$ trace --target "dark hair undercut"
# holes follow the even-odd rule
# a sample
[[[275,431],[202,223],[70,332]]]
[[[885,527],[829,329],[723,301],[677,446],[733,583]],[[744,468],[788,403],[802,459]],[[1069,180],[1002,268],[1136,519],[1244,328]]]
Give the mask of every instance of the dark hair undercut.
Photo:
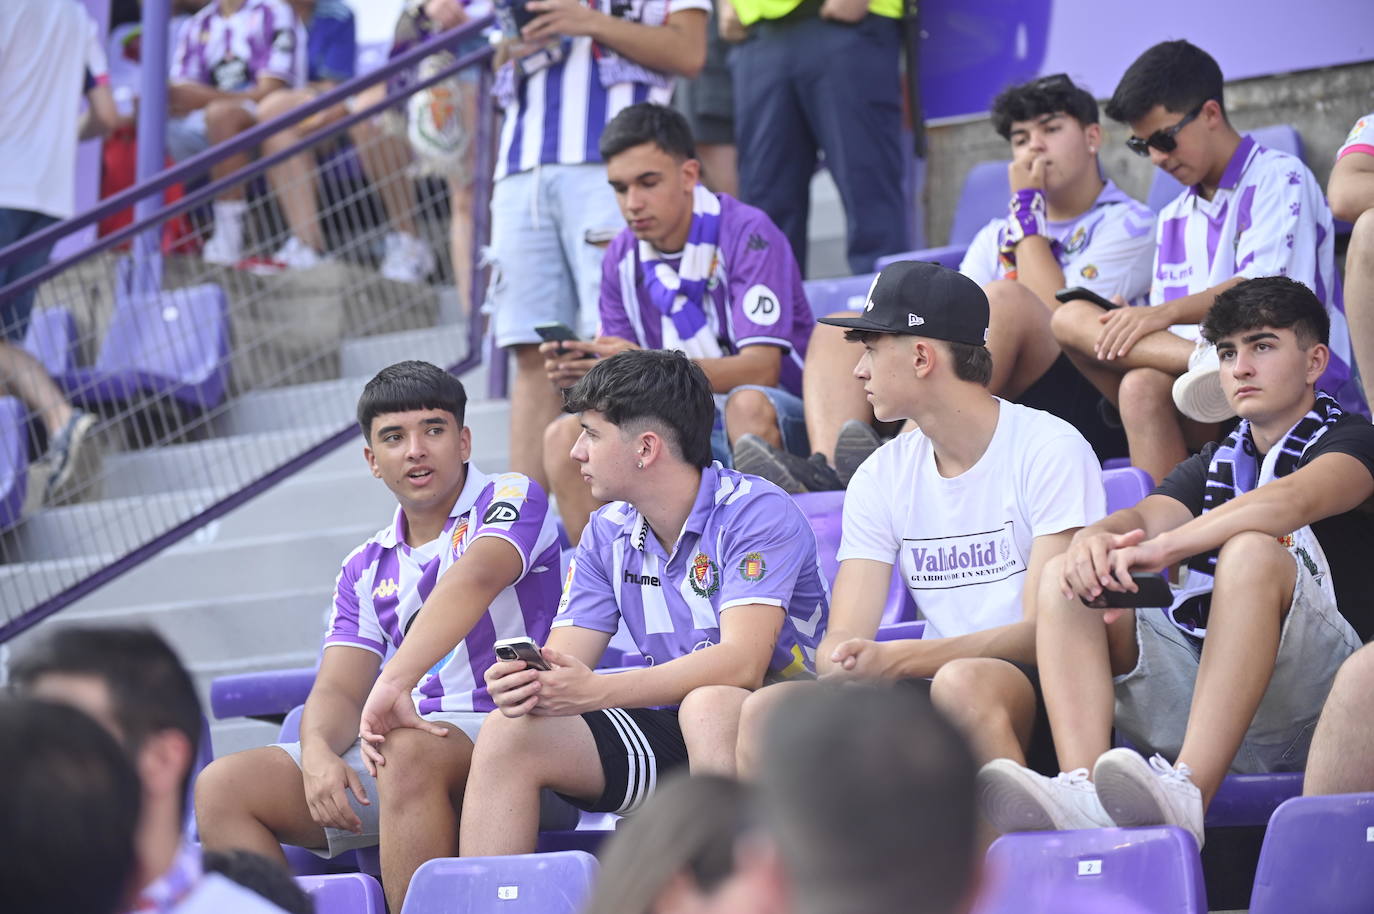
[[[600,136],[598,148],[602,161],[607,162],[615,156],[631,148],[650,142],[679,161],[696,158],[693,136],[685,117],[672,107],[648,102],[641,102],[624,108],[606,126]]]
[[[366,384],[357,405],[357,419],[364,438],[370,442],[371,424],[378,415],[427,409],[441,409],[452,413],[460,427],[464,424],[467,396],[461,381],[432,363],[409,359],[384,368]]]

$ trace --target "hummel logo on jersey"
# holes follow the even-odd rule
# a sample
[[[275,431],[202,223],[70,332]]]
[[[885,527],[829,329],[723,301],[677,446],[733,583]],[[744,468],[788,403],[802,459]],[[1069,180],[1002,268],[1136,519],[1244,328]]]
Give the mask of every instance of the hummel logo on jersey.
[[[397,594],[399,590],[398,582],[394,579],[385,579],[375,588],[372,594],[373,599],[382,598],[388,598]]]
[[[908,313],[908,326],[922,326],[926,321],[921,317],[913,313]]]
[[[747,243],[747,249],[755,251],[760,251],[767,250],[770,246],[767,240],[757,233],[751,233]]]
[[[623,581],[628,584],[645,585],[656,587],[661,587],[661,581],[659,577],[648,575],[637,575],[627,570],[623,572]]]

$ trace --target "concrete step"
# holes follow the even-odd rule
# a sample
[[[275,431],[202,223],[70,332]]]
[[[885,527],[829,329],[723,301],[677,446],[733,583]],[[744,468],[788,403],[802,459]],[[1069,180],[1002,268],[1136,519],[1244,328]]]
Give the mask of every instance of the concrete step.
[[[340,373],[342,377],[368,379],[383,368],[396,362],[411,359],[427,361],[445,368],[455,364],[468,353],[468,330],[466,325],[458,324],[345,340],[340,349]],[[462,377],[470,400],[486,397],[486,370],[481,370]]]

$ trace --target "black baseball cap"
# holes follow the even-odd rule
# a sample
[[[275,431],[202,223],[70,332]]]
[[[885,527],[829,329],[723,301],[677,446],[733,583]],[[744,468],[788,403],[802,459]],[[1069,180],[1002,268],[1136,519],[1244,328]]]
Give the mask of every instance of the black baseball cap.
[[[869,290],[863,312],[858,317],[822,318],[817,322],[849,329],[880,333],[912,335],[978,346],[986,345],[989,321],[989,300],[977,283],[960,273],[934,263],[911,261],[900,261],[888,265],[875,278]]]

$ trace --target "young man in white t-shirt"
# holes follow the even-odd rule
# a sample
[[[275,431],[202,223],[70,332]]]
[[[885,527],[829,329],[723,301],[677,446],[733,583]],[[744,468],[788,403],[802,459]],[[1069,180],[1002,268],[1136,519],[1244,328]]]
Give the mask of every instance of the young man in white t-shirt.
[[[932,263],[892,263],[876,278],[860,316],[824,319],[864,346],[855,371],[879,421],[914,419],[919,428],[882,446],[857,471],[845,495],[843,536],[828,631],[816,654],[821,680],[933,680],[934,701],[965,724],[981,756],[1009,752],[1039,767],[1053,760],[1039,715],[1034,656],[1035,593],[1043,564],[1064,550],[1077,529],[1102,517],[1105,505],[1099,466],[1088,444],[1076,430],[1057,417],[990,396],[986,386],[993,367],[985,346],[989,311],[986,295],[970,278]],[[775,686],[749,696],[726,689],[710,690],[718,720],[743,703],[736,760],[744,774],[754,768],[762,715],[786,692],[814,685]],[[875,641],[895,563],[928,624],[922,640]],[[962,711],[986,693],[1006,696],[1012,711],[999,721],[972,719]],[[704,706],[708,696],[697,695],[693,705]]]
[[[1109,426],[1100,415],[1101,396],[1062,354],[1051,328],[1051,317],[1061,306],[1054,293],[1067,287],[1082,287],[1101,296],[1143,301],[1148,292],[1154,253],[1154,213],[1104,178],[1097,154],[1102,141],[1097,104],[1091,94],[1060,73],[1007,89],[992,102],[993,129],[1010,144],[1009,183],[1011,191],[1007,212],[990,221],[972,240],[958,270],[983,287],[990,305],[988,349],[994,366],[988,388],[995,395],[1050,411],[1081,429],[1103,459],[1125,452],[1119,428]],[[750,468],[792,492],[843,487],[865,454],[878,440],[864,429],[873,414],[852,376],[853,352],[838,330],[819,325],[811,337],[803,377],[807,429],[811,445],[836,472],[831,472],[813,456],[808,465],[774,452],[774,469]]]
[[[1280,275],[1308,284],[1327,308],[1332,324],[1332,361],[1322,386],[1351,408],[1358,405],[1347,397],[1351,358],[1344,317],[1336,305],[1333,223],[1319,184],[1301,160],[1241,136],[1230,123],[1224,109],[1222,72],[1212,56],[1183,40],[1155,44],[1130,65],[1104,111],[1131,129],[1127,146],[1188,187],[1159,213],[1155,270],[1148,306],[1106,311],[1088,302],[1075,302],[1056,313],[1053,326],[1061,347],[1103,392],[1116,389],[1133,463],[1159,480],[1194,447],[1216,437],[1214,424],[1233,415],[1221,394],[1216,363],[1203,346],[1189,371],[1200,324],[1219,293],[1247,278]],[[1193,423],[1186,423],[1174,403],[1186,408]]]

